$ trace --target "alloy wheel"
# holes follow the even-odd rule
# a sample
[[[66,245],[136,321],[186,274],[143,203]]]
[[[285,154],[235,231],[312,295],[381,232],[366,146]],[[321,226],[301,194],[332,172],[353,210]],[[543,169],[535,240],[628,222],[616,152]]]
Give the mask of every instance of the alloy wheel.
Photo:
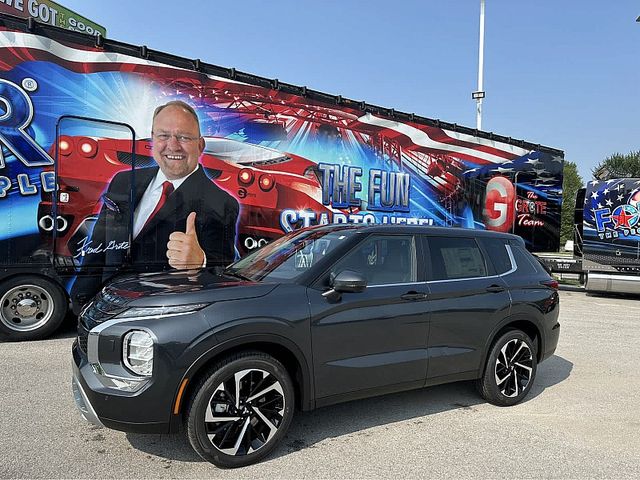
[[[285,397],[281,383],[273,374],[261,369],[254,369],[239,370],[217,386],[206,405],[204,420],[207,437],[214,447],[224,454],[235,456],[247,455],[261,449],[274,437],[283,420],[285,408]]]
[[[533,355],[527,343],[520,339],[511,339],[501,349],[495,364],[495,378],[496,384],[503,395],[510,398],[516,397],[522,393],[527,387],[532,378],[533,366]]]

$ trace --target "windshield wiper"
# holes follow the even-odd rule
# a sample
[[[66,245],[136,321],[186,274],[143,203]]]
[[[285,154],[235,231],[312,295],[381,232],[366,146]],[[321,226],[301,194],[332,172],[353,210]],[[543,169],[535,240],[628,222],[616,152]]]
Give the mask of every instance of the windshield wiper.
[[[237,272],[237,271],[232,270],[228,269],[221,272],[225,275],[227,275],[235,277],[242,280],[253,282],[254,280],[248,277],[238,273]]]

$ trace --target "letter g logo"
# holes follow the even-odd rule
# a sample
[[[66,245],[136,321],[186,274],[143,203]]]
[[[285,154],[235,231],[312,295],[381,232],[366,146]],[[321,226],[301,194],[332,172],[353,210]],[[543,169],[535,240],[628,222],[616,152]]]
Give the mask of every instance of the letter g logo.
[[[487,183],[483,213],[485,225],[488,230],[503,232],[509,232],[513,224],[514,216],[515,188],[512,183],[505,177],[499,176],[493,178]]]

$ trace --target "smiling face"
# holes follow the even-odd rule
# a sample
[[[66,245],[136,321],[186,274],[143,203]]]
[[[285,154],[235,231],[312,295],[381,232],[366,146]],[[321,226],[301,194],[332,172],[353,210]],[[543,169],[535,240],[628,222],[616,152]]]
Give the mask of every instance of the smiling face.
[[[204,149],[204,139],[200,136],[198,123],[191,113],[179,105],[169,105],[160,111],[154,119],[152,128],[153,138],[153,156],[162,171],[169,180],[174,180],[185,177],[197,167],[198,161]]]

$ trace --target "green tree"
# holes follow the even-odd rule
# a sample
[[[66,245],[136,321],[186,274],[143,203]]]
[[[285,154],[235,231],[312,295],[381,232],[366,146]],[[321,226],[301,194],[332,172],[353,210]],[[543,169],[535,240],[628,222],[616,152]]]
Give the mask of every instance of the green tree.
[[[608,180],[618,178],[640,178],[640,150],[636,151],[632,151],[626,154],[615,153],[607,157],[596,166],[592,171],[595,178],[599,180]]]
[[[569,161],[565,161],[563,173],[563,199],[561,213],[561,228],[560,237],[561,247],[565,245],[566,241],[573,239],[574,217],[574,213],[577,191],[584,186],[583,180],[578,171],[576,163]]]

